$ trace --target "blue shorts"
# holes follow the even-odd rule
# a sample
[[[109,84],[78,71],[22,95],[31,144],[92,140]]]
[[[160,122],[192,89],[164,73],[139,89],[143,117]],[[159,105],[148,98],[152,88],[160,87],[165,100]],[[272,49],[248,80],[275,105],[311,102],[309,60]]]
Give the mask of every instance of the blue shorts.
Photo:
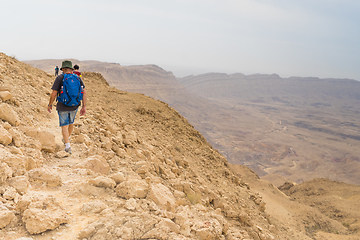
[[[59,119],[60,126],[64,126],[69,125],[74,123],[75,117],[78,109],[77,109],[73,111],[58,111]]]

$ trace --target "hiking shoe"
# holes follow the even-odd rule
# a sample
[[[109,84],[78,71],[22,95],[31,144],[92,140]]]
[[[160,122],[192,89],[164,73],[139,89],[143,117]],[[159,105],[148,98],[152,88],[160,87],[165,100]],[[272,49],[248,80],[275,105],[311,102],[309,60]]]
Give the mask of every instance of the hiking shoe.
[[[65,152],[69,152],[67,153],[72,154],[72,150],[70,146],[69,148],[65,148]]]

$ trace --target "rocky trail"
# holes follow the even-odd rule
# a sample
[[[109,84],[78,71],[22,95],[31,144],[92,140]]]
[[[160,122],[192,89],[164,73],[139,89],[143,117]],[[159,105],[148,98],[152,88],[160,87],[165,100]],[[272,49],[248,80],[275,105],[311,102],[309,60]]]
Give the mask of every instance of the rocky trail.
[[[232,165],[216,150],[177,112],[165,103],[140,94],[129,93],[110,87],[101,74],[89,72],[83,73],[88,96],[87,112],[85,116],[77,116],[71,141],[73,152],[70,156],[64,150],[56,112],[49,114],[46,108],[54,76],[0,53],[0,239],[20,240],[41,239],[101,239],[222,239],[226,240],[245,239],[267,240],[278,239],[323,239],[318,232],[340,239],[357,233],[356,217],[345,226],[315,209],[295,202],[268,182],[261,180],[247,167]],[[317,229],[308,227],[326,221]]]

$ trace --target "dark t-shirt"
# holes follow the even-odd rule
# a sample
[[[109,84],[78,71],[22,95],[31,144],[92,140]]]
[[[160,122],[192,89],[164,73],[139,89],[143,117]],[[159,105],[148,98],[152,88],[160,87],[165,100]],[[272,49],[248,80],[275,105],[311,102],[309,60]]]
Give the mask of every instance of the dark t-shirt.
[[[60,92],[64,76],[64,74],[60,74],[62,75],[57,76],[53,85],[51,89],[56,91]],[[77,109],[80,105],[80,104],[77,106],[73,106],[71,107],[67,106],[60,102],[57,102],[56,109],[58,111],[73,111]],[[79,76],[81,86],[85,89],[85,86],[81,78]]]

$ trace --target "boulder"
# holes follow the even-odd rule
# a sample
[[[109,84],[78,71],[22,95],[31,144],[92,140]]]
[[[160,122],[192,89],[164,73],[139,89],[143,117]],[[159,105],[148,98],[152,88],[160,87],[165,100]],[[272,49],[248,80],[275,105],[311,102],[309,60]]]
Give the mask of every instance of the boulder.
[[[92,179],[88,182],[91,184],[97,187],[110,188],[114,188],[116,186],[116,182],[112,179],[104,176],[100,176],[93,179]]]
[[[15,218],[15,214],[11,211],[4,207],[1,207],[0,205],[0,229],[5,227]]]
[[[27,176],[16,176],[9,181],[9,185],[16,189],[19,194],[25,194],[28,189],[30,185],[29,181]]]
[[[80,168],[82,168],[89,169],[96,173],[104,174],[108,174],[109,170],[110,172],[110,167],[105,158],[99,155],[95,155],[84,159],[86,160],[81,163],[80,163],[75,167]]]
[[[4,103],[0,104],[0,119],[2,119],[5,121],[9,122],[12,126],[16,126],[20,125],[20,120],[17,114],[10,105],[6,104],[7,103]]]
[[[37,208],[32,208],[24,211],[23,216],[23,221],[27,230],[30,234],[38,234],[44,232],[48,230],[52,230],[56,228],[62,224],[68,222],[68,220],[67,216],[65,212],[61,210],[45,210]]]
[[[25,133],[26,135],[31,137],[39,141],[41,145],[41,150],[43,150],[49,152],[54,152],[56,148],[55,135],[49,132],[40,130],[32,129],[28,129]]]
[[[37,181],[41,182],[46,183],[47,186],[56,187],[56,186],[60,186],[62,185],[62,181],[60,175],[55,171],[51,169],[47,168],[37,168],[30,170],[28,173],[28,175],[31,181]]]
[[[7,145],[11,143],[12,141],[12,137],[10,133],[2,126],[0,124],[0,144]]]
[[[107,206],[104,202],[97,200],[99,201],[87,202],[89,203],[84,203],[80,211],[80,214],[84,215],[93,214],[97,214],[101,212],[102,211],[107,208]]]
[[[160,183],[156,183],[158,184],[152,184],[149,189],[149,192],[147,196],[148,199],[154,201],[158,206],[164,210],[172,211],[174,210],[176,206],[176,202],[175,198],[169,188]]]
[[[0,99],[1,97],[2,101],[6,101],[12,98],[12,94],[8,91],[0,91]]]
[[[116,183],[117,184],[118,184],[126,180],[126,179],[123,173],[119,172],[118,172],[116,173],[115,173],[111,175],[110,174],[110,178],[114,180]]]
[[[145,180],[134,179],[130,179],[128,180],[123,182],[118,185],[115,190],[118,196],[126,199],[135,198],[145,198],[147,194],[149,189],[149,185],[148,184]]]
[[[5,163],[0,163],[0,184],[3,184],[7,179],[12,177],[13,172],[11,168]]]
[[[4,158],[3,162],[7,163],[8,166],[11,167],[13,171],[13,175],[17,176],[22,175],[26,172],[27,158],[26,156],[18,155],[11,155]]]
[[[30,234],[38,234],[44,232],[48,230],[52,230],[64,223],[67,223],[69,219],[67,215],[60,205],[52,195],[45,196],[35,193],[32,195],[24,195],[19,203],[24,211],[22,215],[22,220],[24,223],[27,230]]]

